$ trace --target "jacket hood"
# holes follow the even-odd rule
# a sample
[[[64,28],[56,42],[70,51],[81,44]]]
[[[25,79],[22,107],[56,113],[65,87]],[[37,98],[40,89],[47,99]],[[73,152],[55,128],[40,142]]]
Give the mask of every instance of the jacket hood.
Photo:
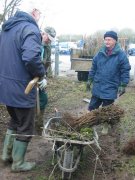
[[[3,31],[7,31],[11,29],[23,21],[32,23],[36,25],[38,27],[37,23],[36,22],[32,16],[31,16],[27,13],[21,11],[17,11],[14,16],[10,18],[2,25],[2,29]]]

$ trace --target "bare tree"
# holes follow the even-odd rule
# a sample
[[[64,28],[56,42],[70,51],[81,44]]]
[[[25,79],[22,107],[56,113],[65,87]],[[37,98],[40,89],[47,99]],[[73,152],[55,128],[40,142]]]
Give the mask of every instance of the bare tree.
[[[13,16],[13,15],[17,8],[20,4],[20,2],[23,0],[4,0],[3,5],[3,14],[1,14],[0,24],[2,21],[4,23],[6,21],[6,17],[7,19],[12,16]]]

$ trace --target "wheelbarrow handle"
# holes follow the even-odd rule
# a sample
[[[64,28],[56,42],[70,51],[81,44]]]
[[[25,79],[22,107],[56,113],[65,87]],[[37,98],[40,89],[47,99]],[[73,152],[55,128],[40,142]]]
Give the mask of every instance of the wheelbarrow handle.
[[[39,79],[39,77],[35,77],[34,79],[29,82],[25,90],[25,94],[29,94],[29,93],[38,81]]]

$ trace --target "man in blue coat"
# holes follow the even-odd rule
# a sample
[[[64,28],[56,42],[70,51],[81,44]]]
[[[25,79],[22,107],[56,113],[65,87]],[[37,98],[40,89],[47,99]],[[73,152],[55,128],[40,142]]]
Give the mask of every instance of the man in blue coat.
[[[128,60],[127,56],[123,50],[122,50],[117,42],[118,38],[117,33],[113,31],[107,31],[104,35],[104,45],[95,56],[93,59],[92,67],[89,72],[87,86],[87,88],[90,88],[91,84],[93,84],[92,91],[92,96],[89,105],[88,110],[90,111],[99,108],[100,105],[105,106],[109,105],[113,103],[117,97],[117,95],[121,95],[125,92],[125,88],[127,85],[130,79],[129,74],[131,68]]]
[[[46,79],[44,78],[45,72],[44,66],[41,61],[41,46],[42,44],[40,31],[37,22],[40,17],[40,11],[35,8],[31,8],[27,13],[22,11],[18,11],[14,16],[8,20],[3,24],[2,29],[0,36],[0,103],[5,104],[9,113],[11,117],[5,138],[2,156],[2,160],[5,162],[12,162],[12,171],[16,172],[21,171],[26,171],[30,170],[35,167],[35,163],[24,162],[24,158],[27,148],[29,142],[33,133],[34,125],[34,121],[36,101],[36,90],[34,87],[31,92],[27,96],[24,92],[27,85],[35,76],[40,78],[39,88],[45,88],[46,84]],[[18,134],[15,138],[12,134]],[[28,134],[30,136],[24,136]]]
[[[92,97],[88,108],[90,111],[98,108],[100,105],[105,106],[113,103],[116,98],[117,98],[117,94],[122,95],[125,91],[125,87],[126,87],[128,83],[130,78],[129,79],[130,65],[127,56],[123,50],[122,50],[117,42],[118,38],[116,32],[112,31],[107,31],[104,35],[104,44],[105,44],[96,55],[93,59],[92,67],[89,72],[87,86],[89,86],[93,83],[92,93]]]

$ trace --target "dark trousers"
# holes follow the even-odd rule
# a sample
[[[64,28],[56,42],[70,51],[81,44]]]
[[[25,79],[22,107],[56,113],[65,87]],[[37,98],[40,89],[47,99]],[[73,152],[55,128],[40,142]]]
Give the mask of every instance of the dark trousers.
[[[97,97],[93,96],[92,95],[89,105],[88,110],[90,111],[96,109],[98,109],[100,105],[105,106],[112,104],[113,104],[114,100],[106,99],[101,99]]]
[[[21,136],[16,136],[16,139],[20,141],[24,141],[29,142],[31,138],[31,137],[32,136],[28,137],[22,135],[33,135],[34,129],[34,122],[35,112],[35,108],[18,108],[7,106],[7,110],[11,118],[9,122],[9,124],[8,128],[11,130],[13,130],[17,132],[15,133],[20,135]]]

